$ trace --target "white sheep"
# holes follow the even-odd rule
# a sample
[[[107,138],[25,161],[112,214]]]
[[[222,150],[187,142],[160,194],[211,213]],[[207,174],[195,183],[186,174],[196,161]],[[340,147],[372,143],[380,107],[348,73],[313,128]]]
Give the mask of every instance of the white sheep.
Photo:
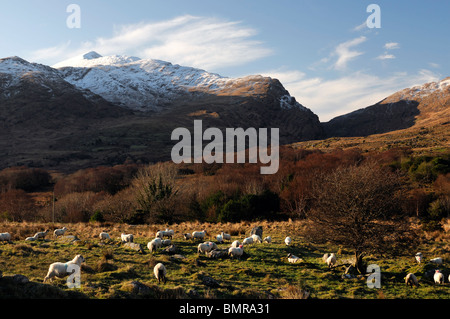
[[[288,257],[288,262],[293,263],[303,262],[304,261],[300,258],[290,253],[289,253],[287,257]]]
[[[101,232],[99,235],[99,238],[102,240],[109,240],[111,239],[109,234],[105,232]]]
[[[123,243],[129,242],[133,242],[134,238],[135,237],[131,234],[126,234],[122,233],[121,235],[121,239]]]
[[[271,243],[271,239],[272,241],[271,236],[266,236],[268,237],[265,237],[263,241],[266,243]]]
[[[223,243],[223,236],[221,235],[216,235],[216,240],[219,244]]]
[[[82,263],[86,261],[82,255],[76,255],[73,260],[70,261],[66,263],[56,262],[51,264],[49,267],[48,273],[44,279],[44,282],[54,277],[58,277],[60,278],[68,275],[72,273],[68,273],[68,266],[71,265],[78,265],[80,268]]]
[[[230,247],[228,251],[228,255],[232,258],[240,258],[243,254],[244,248],[243,250],[243,245],[239,245],[239,247]]]
[[[231,235],[223,232],[222,231],[220,235],[222,236],[223,240],[227,240],[230,241],[231,239]]]
[[[250,236],[252,237],[254,243],[262,243],[261,237],[258,235],[254,234]]]
[[[37,240],[37,237],[33,236],[32,237],[28,237],[24,240],[27,241],[33,241]]]
[[[151,252],[155,251],[162,246],[162,239],[157,237],[148,243],[147,246],[150,251]]]
[[[292,241],[293,240],[289,237],[286,237],[285,240],[285,244],[289,246],[290,244],[291,246]]]
[[[163,230],[157,231],[155,237],[160,238],[162,239],[166,237],[170,239],[172,238],[173,234],[173,230],[171,230],[165,229],[167,230]]]
[[[187,233],[183,234],[183,235],[185,239],[185,240],[189,240],[192,239],[192,234],[190,233]]]
[[[213,248],[212,242],[207,242],[199,244],[197,248],[197,252],[200,254],[201,253],[205,253],[210,252]]]
[[[231,245],[231,247],[237,248],[242,244],[237,240],[235,240]]]
[[[441,271],[437,269],[435,270],[434,279],[435,283],[439,284],[443,284],[444,282],[444,275],[440,272]]]
[[[419,286],[419,283],[417,277],[412,273],[410,273],[406,276],[405,281],[406,285],[409,286]]]
[[[253,239],[252,237],[248,237],[243,240],[242,245],[245,245],[243,246],[253,244]]]
[[[326,263],[329,256],[329,253],[325,253],[322,258],[323,262]]]
[[[0,233],[0,241],[9,241],[7,242],[11,241],[11,237],[10,233],[6,232],[7,233]]]
[[[207,234],[207,231],[205,230],[201,231],[194,231],[192,234],[192,238],[195,239],[204,239]]]
[[[415,256],[416,261],[420,264],[422,262],[423,256],[421,252],[418,252]]]
[[[38,232],[33,236],[37,239],[44,239],[45,237],[49,231],[48,229],[43,232]]]
[[[434,258],[430,260],[430,262],[438,265],[442,265],[443,261],[441,257],[437,257],[439,258]]]
[[[170,229],[167,229],[165,230],[167,235],[171,237],[170,238],[171,240],[174,235],[174,230]]]
[[[336,264],[336,257],[334,253],[331,253],[329,257],[327,258],[326,262],[329,268],[330,268]]]
[[[66,229],[68,228],[64,227],[60,229],[55,229],[54,232],[54,237],[56,237],[64,235],[64,233],[68,230]]]
[[[165,285],[166,281],[166,277],[167,273],[166,267],[161,263],[158,263],[154,268],[154,274],[157,280],[158,280],[158,284],[162,281]]]

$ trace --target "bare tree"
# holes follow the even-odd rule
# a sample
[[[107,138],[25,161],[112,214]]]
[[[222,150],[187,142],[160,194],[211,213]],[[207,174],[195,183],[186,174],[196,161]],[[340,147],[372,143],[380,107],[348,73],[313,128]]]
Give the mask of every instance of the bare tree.
[[[410,236],[409,228],[404,219],[399,208],[399,204],[402,191],[402,180],[397,174],[392,172],[387,168],[383,168],[374,161],[357,166],[341,167],[330,173],[324,174],[317,179],[313,187],[313,194],[315,201],[315,207],[306,215],[311,223],[307,234],[315,241],[328,241],[353,250],[355,257],[355,267],[360,273],[365,272],[363,264],[363,256],[368,253],[393,251],[412,240]]]

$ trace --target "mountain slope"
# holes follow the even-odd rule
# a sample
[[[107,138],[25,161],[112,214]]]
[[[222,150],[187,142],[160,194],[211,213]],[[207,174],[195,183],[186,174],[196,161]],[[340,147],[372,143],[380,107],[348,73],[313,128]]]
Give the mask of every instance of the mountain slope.
[[[395,93],[374,105],[335,118],[323,124],[324,129],[327,137],[346,137],[365,136],[373,134],[377,134],[409,128],[415,126],[431,125],[445,119],[449,120],[450,112],[450,77],[437,82],[433,82],[411,88],[408,88]]]
[[[173,65],[166,62],[123,56],[102,57],[93,51],[69,62],[77,66],[55,68],[28,62],[17,57],[0,59],[0,146],[7,156],[0,157],[0,168],[18,165],[24,165],[70,171],[82,168],[103,165],[121,164],[125,162],[149,162],[170,160],[170,150],[176,142],[170,140],[172,130],[178,127],[192,128],[194,119],[203,119],[203,128],[252,127],[280,128],[280,143],[284,144],[302,140],[314,139],[323,136],[323,131],[317,116],[290,96],[278,80],[259,76],[251,76],[238,79],[229,79],[197,69]]]

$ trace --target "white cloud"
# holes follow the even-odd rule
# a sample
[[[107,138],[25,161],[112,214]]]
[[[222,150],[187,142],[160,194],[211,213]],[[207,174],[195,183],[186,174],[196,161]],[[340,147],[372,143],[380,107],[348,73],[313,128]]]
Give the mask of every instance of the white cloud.
[[[334,68],[340,70],[345,69],[348,63],[355,58],[363,54],[364,53],[354,50],[350,49],[366,41],[368,39],[364,36],[360,37],[356,38],[342,43],[337,46],[333,54],[338,56],[338,58],[334,65]]]
[[[396,49],[400,48],[399,43],[393,42],[389,42],[385,44],[384,47],[385,49],[389,50]]]
[[[224,20],[216,18],[200,17],[184,15],[165,21],[116,26],[112,37],[100,37],[94,40],[82,43],[77,47],[64,45],[38,50],[31,54],[32,59],[42,63],[52,64],[91,51],[96,51],[103,55],[123,54],[137,56],[143,58],[149,58],[165,60],[174,63],[207,69],[241,65],[270,55],[274,52],[261,42],[254,39],[257,34],[255,29],[245,26],[241,22]]]
[[[277,71],[273,73],[269,72],[263,72],[262,75],[271,76],[275,74],[284,86],[297,101],[317,114],[322,122],[327,121],[337,116],[345,114],[374,104],[382,100],[392,94],[402,89],[438,80],[440,75],[425,69],[423,69],[414,74],[409,74],[405,72],[396,73],[383,77],[368,74],[364,72],[354,72],[345,76],[329,80],[318,77],[309,78],[305,75],[293,77],[293,71],[286,72],[286,77],[283,72]],[[300,70],[298,74],[304,74]]]
[[[395,56],[394,55],[385,53],[386,54],[383,54],[377,57],[376,59],[380,60],[395,59]]]

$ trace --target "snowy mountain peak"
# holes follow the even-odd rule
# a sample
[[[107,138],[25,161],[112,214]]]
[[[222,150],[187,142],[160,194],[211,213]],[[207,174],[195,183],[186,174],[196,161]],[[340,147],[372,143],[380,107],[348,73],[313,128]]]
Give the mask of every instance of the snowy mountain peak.
[[[90,60],[99,58],[103,57],[101,55],[94,51],[91,51],[83,55],[83,59]]]

